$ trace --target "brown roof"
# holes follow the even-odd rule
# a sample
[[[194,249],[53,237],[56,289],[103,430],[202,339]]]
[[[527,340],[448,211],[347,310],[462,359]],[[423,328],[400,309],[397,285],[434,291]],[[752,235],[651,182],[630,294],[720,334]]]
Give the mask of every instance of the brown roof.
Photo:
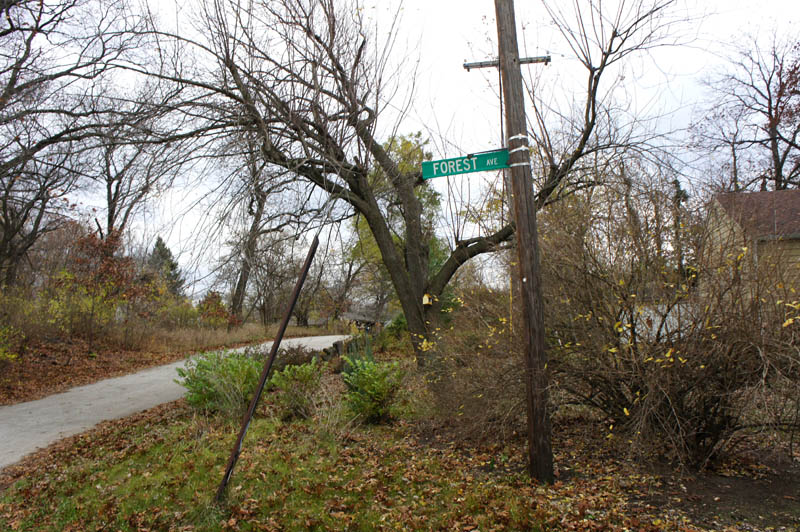
[[[718,194],[715,198],[731,218],[735,220],[751,238],[782,236],[786,238],[800,238],[800,190],[780,190],[778,191],[744,192]]]

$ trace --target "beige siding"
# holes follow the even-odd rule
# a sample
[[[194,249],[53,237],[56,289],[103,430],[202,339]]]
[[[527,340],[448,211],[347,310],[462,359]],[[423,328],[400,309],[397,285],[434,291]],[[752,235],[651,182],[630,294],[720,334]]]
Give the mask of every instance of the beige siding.
[[[715,200],[711,206],[708,219],[708,231],[704,254],[708,266],[719,266],[726,262],[726,259],[733,259],[741,253],[743,248],[747,247],[748,243],[739,225],[731,219],[720,205]]]
[[[757,248],[758,271],[762,280],[769,281],[774,279],[776,283],[797,289],[800,288],[800,240],[792,239],[787,240],[759,241]]]
[[[703,274],[701,278],[701,290],[705,292],[715,289],[711,286],[703,287],[703,276],[706,282],[715,284],[728,283],[725,279],[742,278],[749,278],[753,276],[754,263],[753,256],[754,250],[751,242],[747,240],[740,226],[730,218],[722,207],[715,200],[710,207],[707,223],[708,231],[705,242],[701,267]]]
[[[789,300],[800,299],[800,239],[753,240],[746,237],[742,229],[715,200],[709,210],[707,238],[703,254],[703,265],[704,273],[700,280],[700,293],[707,296],[724,291],[731,287],[738,286],[737,290],[730,293],[733,299],[755,300]]]

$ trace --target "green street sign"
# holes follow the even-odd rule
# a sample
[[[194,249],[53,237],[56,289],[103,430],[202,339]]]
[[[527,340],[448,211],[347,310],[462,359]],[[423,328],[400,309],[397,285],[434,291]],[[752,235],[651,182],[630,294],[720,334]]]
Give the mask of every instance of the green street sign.
[[[429,179],[437,177],[466,173],[489,171],[508,168],[509,151],[504,149],[494,151],[470,155],[463,157],[432,161],[423,161],[422,166],[422,175],[423,179]]]

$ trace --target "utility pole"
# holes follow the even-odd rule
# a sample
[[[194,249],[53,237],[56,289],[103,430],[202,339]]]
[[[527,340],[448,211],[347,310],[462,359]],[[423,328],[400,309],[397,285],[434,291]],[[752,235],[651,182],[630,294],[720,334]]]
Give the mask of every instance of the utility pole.
[[[509,331],[513,333],[513,325],[515,321],[513,315],[513,301],[518,291],[517,283],[514,275],[510,275],[509,282]],[[468,73],[471,69],[490,68],[497,68],[500,74],[500,62],[498,58],[497,60],[492,60],[472,62],[464,62],[463,67]],[[503,169],[503,186],[504,198],[507,202],[510,210],[513,203],[512,190],[508,169]],[[551,58],[550,54],[543,56],[539,56],[519,58],[520,65],[525,64],[540,64],[549,65]],[[505,135],[503,131],[504,125],[503,115],[504,111],[503,98],[503,85],[502,76],[500,76],[500,111],[501,115],[500,119],[501,129],[501,144],[505,146],[507,144]],[[503,209],[501,216],[506,212]],[[513,268],[513,260],[511,265]]]
[[[517,39],[513,0],[495,0],[499,50],[499,63],[505,100],[506,131],[515,219],[522,312],[522,329],[524,345],[527,421],[529,449],[529,472],[532,478],[545,483],[553,483],[554,479],[550,421],[548,411],[548,379],[546,371],[546,355],[536,214],[524,105],[523,90]]]

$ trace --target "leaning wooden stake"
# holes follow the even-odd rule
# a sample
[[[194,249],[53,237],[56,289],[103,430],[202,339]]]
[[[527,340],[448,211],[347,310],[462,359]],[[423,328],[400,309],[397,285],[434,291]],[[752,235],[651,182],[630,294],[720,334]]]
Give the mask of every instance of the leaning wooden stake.
[[[215,501],[220,502],[224,498],[227,486],[231,477],[242,448],[243,441],[266,383],[275,358],[292,313],[309,270],[319,242],[315,235],[301,272],[291,296],[289,304],[272,345],[271,351],[262,371],[259,384],[245,416],[236,442],[228,460],[225,473],[216,493]]]
[[[532,477],[542,482],[553,483],[554,479],[550,421],[548,411],[548,379],[546,371],[546,352],[536,216],[536,207],[530,163],[528,141],[513,0],[495,0],[499,48],[499,61],[506,104],[506,127],[514,206],[522,314],[521,328],[525,343],[525,374],[529,449],[529,472]]]

